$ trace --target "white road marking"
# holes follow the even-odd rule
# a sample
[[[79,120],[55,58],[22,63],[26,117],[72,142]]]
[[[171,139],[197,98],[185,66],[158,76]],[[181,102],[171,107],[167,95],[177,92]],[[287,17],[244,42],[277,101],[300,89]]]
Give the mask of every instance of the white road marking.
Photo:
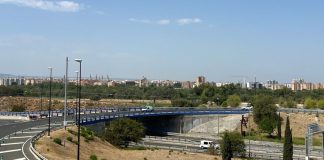
[[[13,159],[16,160],[26,160],[26,158],[19,158],[17,159]]]
[[[22,136],[20,137],[12,137],[8,138],[8,137],[4,139],[19,139],[30,138],[34,136]]]
[[[27,132],[29,131],[25,131],[21,133],[28,133],[26,134],[33,133],[39,133],[43,131],[31,131]]]
[[[0,154],[7,153],[15,152],[20,151],[22,150],[20,149],[14,149],[16,150],[12,150],[0,151]]]
[[[15,143],[4,143],[0,145],[2,146],[7,146],[12,145],[23,144],[25,142],[19,142]]]

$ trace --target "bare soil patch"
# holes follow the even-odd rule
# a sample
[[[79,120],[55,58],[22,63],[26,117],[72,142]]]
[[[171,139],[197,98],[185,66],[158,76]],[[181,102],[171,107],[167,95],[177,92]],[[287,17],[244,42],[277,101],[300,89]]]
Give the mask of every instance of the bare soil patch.
[[[85,142],[83,136],[81,139],[81,159],[85,160],[89,159],[90,155],[96,155],[99,160],[107,159],[105,160],[145,160],[143,159],[152,160],[207,160],[216,160],[222,158],[205,154],[200,154],[184,152],[175,151],[171,152],[168,150],[161,150],[157,149],[153,150],[125,150],[119,149],[113,146],[107,142],[100,139],[96,137],[94,141],[90,141],[89,143]],[[63,129],[59,130],[51,133],[51,138],[46,136],[42,137],[36,144],[36,150],[46,157],[51,160],[60,160],[64,159],[67,160],[71,159],[76,159],[77,149],[77,145],[65,139],[70,136],[73,140],[77,140],[77,137],[71,134]],[[59,145],[53,142],[53,138],[61,138],[63,142],[61,143],[64,145]],[[77,129],[74,127],[75,131]]]

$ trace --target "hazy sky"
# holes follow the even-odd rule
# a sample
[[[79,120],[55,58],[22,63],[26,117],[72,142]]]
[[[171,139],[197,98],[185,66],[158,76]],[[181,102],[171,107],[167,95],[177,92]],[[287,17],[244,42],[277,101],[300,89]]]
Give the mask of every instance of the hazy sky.
[[[324,82],[324,1],[320,0],[305,1],[291,0],[270,0],[266,1],[254,0],[237,1],[231,0],[98,0],[63,1],[37,0],[0,0],[0,73],[8,73],[18,75],[32,75],[45,76],[49,74],[48,66],[54,67],[53,74],[61,77],[64,73],[65,57],[83,59],[83,75],[108,75],[112,77],[121,77],[138,78],[145,76],[150,79],[193,80],[199,75],[204,75],[209,81],[238,81],[246,77],[251,80],[255,76],[260,80],[275,79],[281,82],[288,82],[294,78],[301,77],[308,81],[319,82]],[[77,68],[77,63],[70,61],[70,73],[74,76],[74,72]]]

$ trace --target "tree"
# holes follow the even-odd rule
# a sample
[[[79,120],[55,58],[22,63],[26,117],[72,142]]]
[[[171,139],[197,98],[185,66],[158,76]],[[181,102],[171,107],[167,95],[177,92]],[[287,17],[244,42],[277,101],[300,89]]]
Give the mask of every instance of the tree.
[[[227,104],[232,107],[238,107],[240,105],[241,101],[240,97],[237,95],[230,95],[227,100]]]
[[[286,123],[285,134],[284,147],[283,156],[283,160],[292,160],[293,158],[293,148],[292,135],[292,131],[290,127],[289,117],[287,117]]]
[[[324,100],[319,100],[317,103],[317,107],[321,109],[324,109]]]
[[[313,98],[306,98],[304,104],[305,108],[309,109],[310,108],[316,108],[317,103],[316,100],[311,99]]]
[[[274,105],[274,101],[272,97],[270,96],[261,95],[257,95],[254,100],[253,106],[254,104],[253,111],[253,117],[254,121],[262,131],[264,131],[270,135],[271,135],[275,127],[276,127],[277,121],[278,116],[276,112],[277,111],[277,107]]]
[[[245,148],[245,144],[242,136],[237,132],[230,132],[226,131],[223,136],[222,139],[221,144],[220,142],[222,156],[223,160],[229,160],[235,155],[243,157],[245,156],[245,152],[246,152]]]
[[[280,111],[278,116],[277,123],[277,135],[278,139],[279,139],[283,138],[281,136],[281,122]]]
[[[106,125],[106,130],[104,136],[105,139],[112,144],[118,147],[119,147],[123,146],[128,147],[129,142],[137,142],[141,140],[141,138],[145,136],[144,131],[144,126],[140,123],[134,120],[133,120],[126,118],[119,118],[121,119],[112,120],[110,124]]]

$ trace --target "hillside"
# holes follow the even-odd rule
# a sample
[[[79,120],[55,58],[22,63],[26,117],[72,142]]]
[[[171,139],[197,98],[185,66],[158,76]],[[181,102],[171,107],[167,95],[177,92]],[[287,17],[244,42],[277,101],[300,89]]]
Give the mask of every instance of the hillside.
[[[84,137],[81,140],[81,160],[88,160],[91,155],[96,155],[99,160],[144,160],[166,160],[164,159],[173,160],[195,160],[199,159],[204,160],[212,160],[221,159],[221,158],[205,154],[197,154],[177,151],[169,152],[169,150],[123,150],[119,149],[104,141],[96,137],[95,140],[88,143],[84,141]],[[63,129],[55,131],[51,134],[51,138],[45,136],[39,140],[36,144],[36,148],[40,153],[46,157],[51,160],[59,160],[63,159],[67,160],[71,159],[76,159],[77,145],[66,140],[67,137],[69,136],[73,137],[73,140],[77,140],[77,137],[71,134]],[[53,139],[59,137],[66,142],[61,142],[66,145],[64,146],[59,145],[53,142]]]

